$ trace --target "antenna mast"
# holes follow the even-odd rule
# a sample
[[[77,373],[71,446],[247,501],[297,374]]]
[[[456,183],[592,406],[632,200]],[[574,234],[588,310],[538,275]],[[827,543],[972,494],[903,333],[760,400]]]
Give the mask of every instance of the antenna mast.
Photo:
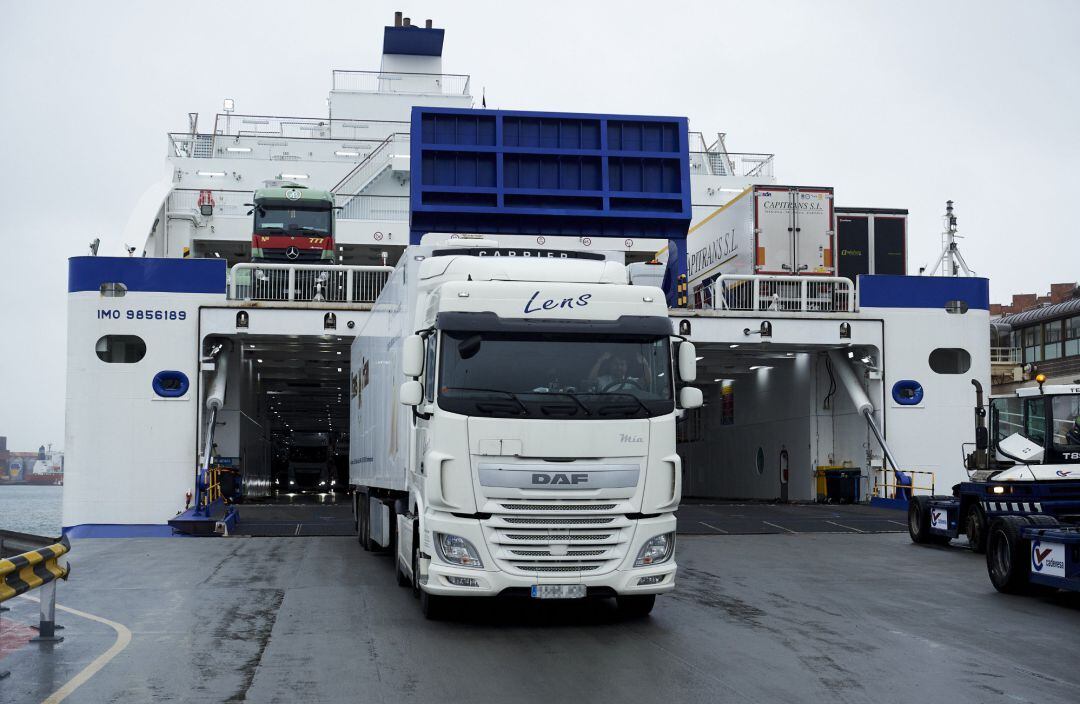
[[[956,240],[962,238],[957,232],[957,218],[954,214],[953,201],[948,200],[944,219],[945,229],[942,235],[942,252],[928,276],[935,276],[940,268],[943,276],[958,277],[962,275],[967,278],[976,275],[968,266],[960,251]]]

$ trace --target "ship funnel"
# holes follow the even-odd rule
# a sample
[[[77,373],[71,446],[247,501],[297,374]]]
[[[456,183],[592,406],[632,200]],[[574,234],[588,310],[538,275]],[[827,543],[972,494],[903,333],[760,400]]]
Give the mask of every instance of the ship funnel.
[[[411,19],[407,17],[403,17],[403,27],[407,27],[411,26]]]
[[[430,18],[425,21],[425,28],[429,29],[433,28],[433,22]]]
[[[396,11],[394,19],[394,27],[401,27],[402,23],[403,13],[400,11]]]

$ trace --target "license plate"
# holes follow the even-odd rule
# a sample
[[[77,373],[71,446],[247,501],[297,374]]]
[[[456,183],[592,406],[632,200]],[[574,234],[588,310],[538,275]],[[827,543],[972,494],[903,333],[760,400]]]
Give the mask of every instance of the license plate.
[[[533,585],[531,588],[531,594],[532,598],[543,599],[569,599],[584,598],[586,595],[586,586],[581,584],[555,585],[544,584],[546,585]]]

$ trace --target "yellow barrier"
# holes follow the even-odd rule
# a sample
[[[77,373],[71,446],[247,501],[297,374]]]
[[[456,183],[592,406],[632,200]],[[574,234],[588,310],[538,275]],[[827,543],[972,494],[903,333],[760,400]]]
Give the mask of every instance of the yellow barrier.
[[[0,559],[0,603],[14,597],[45,585],[58,579],[67,579],[70,571],[69,567],[58,564],[57,560],[72,549],[66,535],[59,543],[24,553],[5,559]]]
[[[935,475],[933,471],[917,470],[897,470],[905,474],[911,475],[912,481],[911,486],[881,480],[875,475],[874,490],[873,495],[883,498],[897,498],[899,491],[911,491],[913,496],[916,490],[926,491],[931,495],[935,495]],[[929,485],[922,485],[916,484],[914,475],[929,475]],[[895,471],[891,470],[881,470],[887,472],[886,476],[896,477]],[[879,489],[883,489],[884,493],[879,493]]]

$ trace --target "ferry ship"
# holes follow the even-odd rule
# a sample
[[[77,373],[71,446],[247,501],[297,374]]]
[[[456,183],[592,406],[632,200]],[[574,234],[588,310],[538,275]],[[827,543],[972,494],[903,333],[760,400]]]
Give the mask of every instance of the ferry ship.
[[[211,467],[225,474],[242,523],[247,508],[301,490],[289,459],[302,455],[322,463],[305,489],[316,493],[347,492],[351,467],[364,460],[351,445],[360,389],[385,371],[350,364],[352,345],[408,247],[484,238],[523,256],[595,252],[628,268],[633,281],[663,286],[676,334],[696,345],[704,407],[686,411],[678,426],[681,495],[809,502],[825,493],[825,475],[837,471],[849,479],[848,500],[901,503],[912,492],[940,492],[964,476],[959,445],[971,435],[972,380],[990,386],[988,288],[986,279],[906,276],[837,271],[836,218],[873,218],[874,208],[836,207],[832,189],[780,187],[773,154],[731,152],[725,133],[712,139],[679,117],[551,113],[534,104],[515,111],[478,108],[472,76],[444,71],[442,50],[453,45],[442,28],[414,25],[400,14],[384,31],[381,64],[376,70],[333,70],[326,115],[297,117],[239,113],[230,99],[209,123],[192,113],[185,130],[168,133],[164,144],[169,173],[137,202],[126,240],[146,242],[128,258],[81,256],[70,259],[64,531],[74,536],[174,534],[169,521],[206,507]],[[738,273],[688,271],[687,261],[716,263],[717,240],[701,240],[723,210],[753,189],[815,197],[827,218],[815,265],[764,272],[760,264]],[[293,438],[321,438],[301,452]],[[354,505],[357,531],[363,511]]]

